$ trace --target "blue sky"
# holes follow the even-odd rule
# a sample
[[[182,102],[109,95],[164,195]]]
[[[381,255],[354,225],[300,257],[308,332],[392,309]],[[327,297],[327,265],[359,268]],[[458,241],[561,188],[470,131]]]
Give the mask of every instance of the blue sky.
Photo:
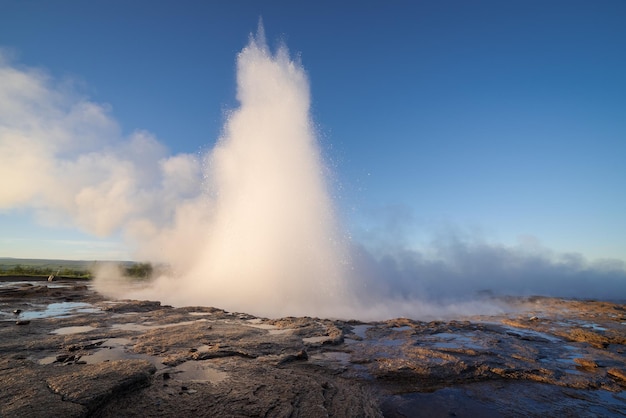
[[[312,112],[326,159],[334,174],[334,184],[343,220],[357,240],[399,240],[408,245],[422,246],[452,229],[477,240],[512,245],[532,242],[557,253],[574,252],[590,258],[626,258],[626,2],[618,1],[271,2],[137,1],[4,1],[0,1],[0,44],[14,69],[40,68],[59,90],[67,89],[106,107],[124,136],[141,129],[152,133],[172,154],[208,151],[218,138],[227,111],[235,107],[235,60],[262,15],[267,37],[272,48],[284,41],[293,55],[299,55],[311,83]],[[118,233],[97,239],[71,225],[42,224],[28,207],[0,207],[0,256],[68,258],[127,258]]]

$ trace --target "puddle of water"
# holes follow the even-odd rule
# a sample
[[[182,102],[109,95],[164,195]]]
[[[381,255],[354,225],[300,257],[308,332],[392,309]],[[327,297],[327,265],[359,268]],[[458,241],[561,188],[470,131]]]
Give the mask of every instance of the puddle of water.
[[[488,348],[479,342],[476,334],[472,332],[468,332],[461,334],[454,334],[450,332],[441,332],[436,334],[420,336],[419,340],[414,344],[437,350],[464,350],[468,349],[475,350],[484,350]]]
[[[626,401],[626,392],[622,391],[623,392],[610,392],[606,390],[598,390],[593,392],[598,398],[602,400],[602,403],[606,405],[611,404],[618,405],[616,406],[622,407]]]
[[[152,356],[130,353],[125,351],[125,347],[131,343],[130,339],[124,338],[111,338],[104,341],[102,345],[99,348],[83,352],[80,361],[83,361],[88,364],[95,364],[107,361],[109,361],[136,358],[152,360],[152,359],[147,358]],[[38,363],[44,365],[56,363],[57,355],[45,357],[39,360]],[[93,342],[98,342],[102,340],[96,340]]]
[[[580,357],[578,356],[570,356],[572,357],[558,358],[554,359],[557,363],[569,365],[574,366],[577,364],[574,362],[574,358]]]
[[[56,360],[57,356],[48,356],[39,360],[38,362],[40,365],[44,365],[53,364]]]
[[[290,333],[295,330],[294,329],[288,328],[284,329],[281,329],[269,330],[269,334],[272,335],[278,335]]]
[[[200,320],[189,321],[185,321],[177,323],[169,324],[157,324],[153,325],[147,324],[127,323],[121,324],[113,324],[111,327],[114,329],[118,329],[128,331],[142,332],[144,331],[162,328],[166,328],[194,324],[200,322],[207,322],[207,319],[198,319]]]
[[[502,326],[506,332],[510,332],[518,335],[522,337],[522,338],[527,337],[527,338],[544,339],[548,341],[553,343],[558,342],[562,342],[561,339],[549,334],[537,331],[526,329],[519,328],[508,326]]]
[[[139,312],[126,312],[124,313],[115,313],[110,316],[111,319],[122,318],[127,317],[125,316],[139,315]]]
[[[381,339],[376,342],[376,344],[380,344],[385,346],[388,347],[395,347],[403,345],[406,341],[402,339]]]
[[[129,352],[126,348],[131,344],[131,340],[126,338],[109,338],[99,348],[90,350],[85,350],[79,360],[88,364],[97,364],[109,361],[133,359],[140,359],[149,361],[159,370],[165,368],[160,357],[143,354]],[[39,360],[39,364],[51,364],[55,362],[57,356],[50,356]]]
[[[595,323],[589,322],[582,320],[571,319],[569,320],[559,321],[555,323],[560,326],[570,328],[574,326],[578,326],[596,331],[607,331],[607,328]]]
[[[463,335],[447,332],[441,332],[433,334],[429,336],[444,339],[453,339],[466,338],[470,338],[468,337]]]
[[[277,335],[289,333],[295,330],[292,328],[286,328],[280,329],[274,325],[270,324],[266,324],[258,323],[259,319],[248,320],[249,323],[245,326],[265,330],[267,330],[270,335]]]
[[[581,375],[585,374],[581,369],[581,365],[575,361],[576,359],[583,358],[584,354],[579,352],[577,347],[569,345],[563,345],[561,348],[565,349],[566,351],[553,357],[540,359],[540,363],[541,362],[545,364],[555,363],[564,368],[558,368],[566,373],[576,375]]]
[[[228,377],[228,373],[215,369],[207,365],[205,361],[188,361],[173,368],[171,373],[173,377],[179,380],[193,382],[208,382],[214,384],[220,383]]]
[[[595,331],[606,331],[607,329],[599,325],[594,323],[589,323],[591,324],[586,324],[582,326],[585,328],[590,328],[594,330]]]
[[[465,349],[482,350],[487,348],[475,340],[475,333],[455,334],[454,333],[442,332],[423,337],[418,342],[418,344],[437,349],[452,349],[461,350]]]
[[[482,350],[486,348],[478,344],[473,343],[468,340],[459,340],[457,341],[435,342],[437,343],[433,344],[433,348],[440,349],[463,349]]]
[[[59,303],[52,303],[48,305],[44,311],[35,311],[23,312],[19,315],[19,319],[27,320],[47,318],[52,318],[67,317],[78,314],[87,313],[96,313],[101,312],[99,308],[94,308],[92,304],[81,302],[63,302]]]
[[[157,328],[159,326],[154,326],[141,324],[131,323],[125,323],[123,324],[113,324],[110,326],[114,329],[117,329],[127,331],[132,331],[139,332]]]
[[[564,372],[572,375],[581,376],[585,375],[585,373],[579,370],[575,369],[565,369]]]
[[[367,339],[366,334],[367,330],[373,327],[371,326],[373,325],[356,325],[352,327],[352,333],[356,335],[362,339]]]
[[[285,329],[274,329],[268,330],[268,333],[271,335],[279,335],[291,333],[295,329],[287,328]]]
[[[88,364],[96,364],[109,361],[132,359],[142,359],[147,360],[154,364],[158,368],[162,368],[161,359],[155,356],[134,353],[127,351],[127,347],[131,344],[131,340],[126,338],[110,338],[103,343],[101,347],[95,350],[90,350],[88,354],[83,356],[80,360],[84,361]]]
[[[71,326],[69,327],[64,327],[51,331],[52,334],[63,335],[68,335],[72,334],[88,332],[97,328],[90,326]]]
[[[413,328],[409,326],[403,326],[399,327],[396,327],[390,328],[394,331],[401,332],[412,330]]]
[[[266,330],[278,330],[277,326],[270,324],[265,324],[257,322],[254,320],[250,320],[248,321],[249,323],[245,326]]]

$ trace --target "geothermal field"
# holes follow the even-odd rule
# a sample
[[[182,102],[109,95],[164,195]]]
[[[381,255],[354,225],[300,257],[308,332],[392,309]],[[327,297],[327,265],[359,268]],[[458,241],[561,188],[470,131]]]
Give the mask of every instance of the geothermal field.
[[[4,417],[83,416],[112,417],[126,416],[287,417],[357,416],[370,417],[624,416],[626,409],[626,304],[538,297],[484,300],[508,308],[503,313],[434,320],[395,319],[365,322],[353,319],[329,319],[306,316],[271,319],[202,305],[177,308],[154,301],[116,300],[104,297],[87,280],[61,279],[53,281],[6,277],[0,285],[0,415]]]
[[[583,268],[572,257],[556,262],[540,255],[451,240],[439,247],[438,258],[406,249],[380,256],[350,238],[336,212],[330,169],[325,165],[311,117],[308,78],[300,63],[291,59],[285,45],[272,54],[260,29],[237,57],[237,98],[241,106],[229,113],[217,145],[205,154],[144,159],[159,148],[152,139],[137,135],[128,147],[102,154],[93,151],[56,165],[50,162],[42,190],[61,184],[65,193],[47,201],[46,211],[71,213],[85,230],[104,234],[117,227],[136,245],[137,259],[152,261],[156,267],[153,276],[139,280],[126,278],[116,266],[100,263],[94,278],[0,276],[0,417],[87,416],[325,417],[624,416],[626,409],[626,286],[622,267]],[[115,198],[88,184],[99,174],[100,186],[114,184]],[[157,173],[158,181],[142,186],[149,173]],[[497,260],[485,267],[474,260]]]

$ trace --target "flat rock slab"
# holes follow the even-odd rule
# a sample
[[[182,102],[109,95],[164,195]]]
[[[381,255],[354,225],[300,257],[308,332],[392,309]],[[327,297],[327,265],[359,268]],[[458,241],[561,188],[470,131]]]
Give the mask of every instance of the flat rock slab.
[[[26,361],[18,361],[5,359],[0,361],[0,384],[3,388],[0,392],[0,417],[44,417],[48,416],[81,417],[87,413],[87,408],[78,404],[63,401],[62,397],[50,391],[45,381],[41,376],[46,374],[41,369]]]
[[[150,377],[157,370],[150,362],[143,360],[119,360],[90,365],[77,365],[72,372],[47,378],[46,383],[51,390],[62,397],[63,401],[68,401],[85,406],[92,412],[115,396],[150,385]]]

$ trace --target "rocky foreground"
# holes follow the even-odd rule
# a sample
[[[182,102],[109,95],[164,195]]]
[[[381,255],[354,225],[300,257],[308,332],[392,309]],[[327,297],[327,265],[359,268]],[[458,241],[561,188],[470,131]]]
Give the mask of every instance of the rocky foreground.
[[[97,294],[86,283],[73,280],[27,282],[16,279],[0,283],[0,417],[108,417],[131,416],[326,417],[548,416],[626,416],[626,305],[606,302],[573,301],[544,298],[511,299],[512,313],[450,321],[423,322],[406,319],[367,323],[310,318],[286,318],[271,320],[209,307],[175,308],[145,301],[110,301]]]

